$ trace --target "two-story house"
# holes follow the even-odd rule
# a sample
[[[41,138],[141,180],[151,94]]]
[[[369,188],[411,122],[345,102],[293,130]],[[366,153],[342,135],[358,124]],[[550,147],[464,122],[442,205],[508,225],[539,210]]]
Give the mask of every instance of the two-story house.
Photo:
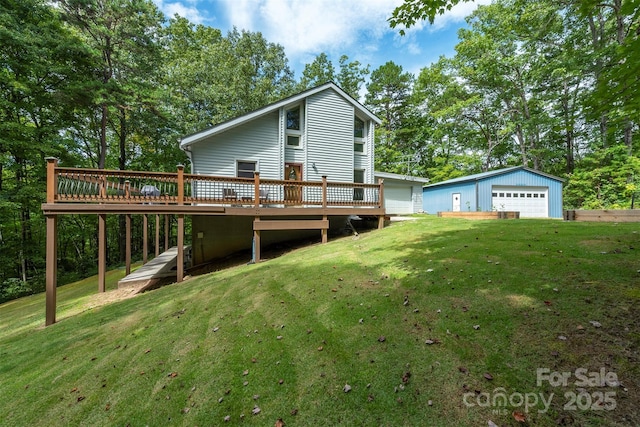
[[[281,180],[296,182],[320,182],[324,179],[333,183],[374,183],[374,129],[381,120],[335,84],[329,82],[186,137],[180,141],[180,146],[188,155],[191,161],[191,174],[250,179],[258,172],[260,181]],[[193,255],[195,264],[245,248],[252,243],[253,218],[244,216],[193,216]],[[320,193],[321,189],[293,185],[277,189],[261,190],[260,197],[263,206],[277,206],[284,201],[283,207],[311,207],[312,192]],[[252,187],[240,184],[223,189],[231,205],[242,206],[243,200],[253,199]],[[304,236],[304,230],[280,230],[266,234],[262,239],[263,244]],[[364,189],[350,188],[344,206],[356,204],[365,198]],[[347,211],[343,214],[339,211],[326,216],[331,228],[343,227]],[[344,196],[344,189],[328,188],[328,199]],[[192,188],[194,194],[218,191],[203,184],[198,188]]]

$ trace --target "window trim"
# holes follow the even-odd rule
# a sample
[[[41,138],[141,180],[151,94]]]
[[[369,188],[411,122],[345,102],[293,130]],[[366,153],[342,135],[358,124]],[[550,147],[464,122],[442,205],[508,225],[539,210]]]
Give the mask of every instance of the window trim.
[[[285,134],[285,139],[284,143],[286,148],[297,149],[303,149],[303,142],[304,120],[304,103],[300,103],[284,108]],[[287,115],[289,111],[296,110],[294,109],[299,109],[299,125],[300,129],[292,129],[288,128],[287,123]],[[298,145],[289,144],[289,136],[293,136],[298,138]]]
[[[366,149],[367,131],[367,122],[361,118],[354,114],[353,129],[354,127],[354,149],[353,147],[354,154],[361,155],[367,155]],[[356,120],[360,120],[363,124],[362,131],[363,129],[363,137],[355,137],[355,129]],[[362,150],[357,150],[356,147],[358,146],[362,147]]]
[[[254,178],[254,173],[258,171],[259,171],[259,166],[258,161],[254,160],[246,160],[238,159],[236,160],[235,171],[235,176],[238,178]],[[241,170],[240,167],[240,163],[254,164],[254,168],[252,172],[251,170],[251,177],[245,176],[241,176],[240,174]],[[246,170],[242,170],[242,171],[246,173],[248,171]]]

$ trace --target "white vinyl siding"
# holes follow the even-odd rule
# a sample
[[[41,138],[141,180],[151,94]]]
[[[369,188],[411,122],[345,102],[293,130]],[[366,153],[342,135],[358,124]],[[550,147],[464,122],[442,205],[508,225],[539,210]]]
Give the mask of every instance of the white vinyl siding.
[[[192,170],[194,174],[202,174],[235,177],[237,160],[257,162],[257,168],[263,178],[281,179],[280,154],[278,124],[278,112],[274,112],[215,136],[211,143],[201,143],[192,145]]]
[[[307,126],[306,130],[307,164],[316,163],[317,169],[306,167],[307,179],[311,181],[319,181],[324,174],[329,181],[352,182],[354,166],[353,153],[353,130],[354,110],[353,106],[333,90],[327,90],[310,96],[307,102]]]

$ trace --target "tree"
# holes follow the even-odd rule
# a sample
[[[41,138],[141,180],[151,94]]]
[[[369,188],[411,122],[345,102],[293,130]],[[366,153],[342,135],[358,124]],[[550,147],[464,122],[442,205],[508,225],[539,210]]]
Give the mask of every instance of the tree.
[[[335,81],[335,69],[331,61],[326,54],[323,52],[316,57],[313,62],[305,65],[299,84],[298,83],[299,90],[305,90],[331,81]]]
[[[338,85],[353,98],[357,100],[360,98],[360,91],[362,84],[366,81],[366,77],[369,73],[369,66],[362,67],[360,61],[354,61],[348,62],[349,60],[348,55],[342,55],[339,60],[340,71],[336,77]]]
[[[78,30],[93,53],[93,61],[95,69],[94,80],[87,89],[93,95],[96,109],[94,111],[99,119],[99,143],[96,148],[98,168],[105,168],[108,155],[109,126],[112,108],[117,115],[112,127],[118,139],[118,163],[121,169],[126,165],[127,110],[135,103],[144,103],[140,96],[146,92],[144,86],[149,80],[145,77],[157,67],[158,50],[157,37],[164,17],[152,2],[145,0],[58,0],[63,12],[64,17],[69,24]]]
[[[392,15],[389,19],[390,25],[393,29],[398,26],[402,26],[409,28],[419,21],[428,20],[430,24],[434,23],[436,15],[441,15],[460,2],[467,2],[473,0],[404,0],[404,3],[394,9]],[[399,34],[403,35],[406,33],[401,29]]]
[[[10,293],[39,290],[42,285],[44,256],[42,217],[40,205],[43,201],[45,157],[50,156],[64,157],[66,151],[59,131],[70,124],[76,107],[88,103],[85,94],[81,89],[82,76],[90,72],[84,47],[75,34],[64,27],[56,10],[41,0],[21,0],[0,2],[0,189],[0,300],[8,296],[3,290],[5,282],[12,283]]]
[[[164,33],[167,45],[163,61],[163,84],[167,94],[164,102],[176,121],[176,126],[182,134],[193,132],[256,109],[291,93],[294,86],[293,76],[282,46],[267,42],[260,33],[232,30],[224,38],[219,30],[201,25],[194,25],[184,18],[176,17],[171,19]]]
[[[376,134],[376,165],[380,170],[395,171],[408,162],[417,161],[414,157],[414,153],[410,146],[411,139],[410,128],[406,120],[411,113],[410,98],[414,77],[411,73],[404,72],[401,66],[389,61],[372,72],[370,81],[367,85],[367,93],[365,97],[365,104],[373,112],[382,118],[381,128]]]

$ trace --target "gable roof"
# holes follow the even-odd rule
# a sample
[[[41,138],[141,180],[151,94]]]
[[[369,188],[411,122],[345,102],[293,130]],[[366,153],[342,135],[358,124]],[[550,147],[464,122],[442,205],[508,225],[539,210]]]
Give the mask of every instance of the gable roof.
[[[255,119],[273,112],[285,106],[301,101],[306,98],[313,95],[326,90],[332,89],[353,105],[356,110],[360,113],[376,123],[381,125],[381,120],[359,102],[353,98],[333,82],[328,82],[275,102],[266,106],[235,118],[221,123],[199,132],[183,137],[180,141],[180,148],[185,149],[189,146],[208,137],[225,131]]]
[[[519,170],[523,170],[534,174],[543,176],[557,181],[564,182],[564,179],[532,169],[522,166],[517,166],[470,175],[465,176],[444,181],[425,186],[430,188],[440,186],[458,183],[477,181],[496,176],[507,174]]]
[[[392,180],[401,181],[412,182],[418,184],[424,184],[429,182],[428,178],[419,177],[407,175],[391,173],[378,171],[374,171],[374,177]]]

